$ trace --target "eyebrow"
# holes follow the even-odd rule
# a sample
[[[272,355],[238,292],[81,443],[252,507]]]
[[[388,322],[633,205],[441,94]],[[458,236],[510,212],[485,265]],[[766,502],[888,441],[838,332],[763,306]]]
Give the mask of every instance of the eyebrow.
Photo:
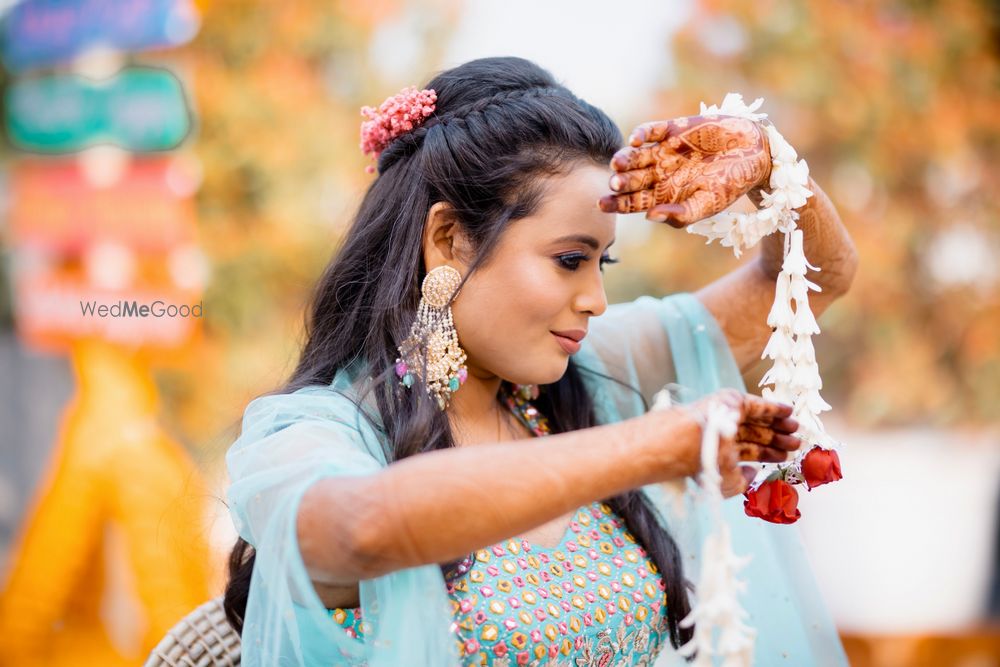
[[[584,234],[572,234],[555,239],[555,243],[570,242],[578,242],[586,245],[595,250],[597,250],[600,245],[598,240],[592,236]],[[607,247],[609,247],[617,240],[613,238]]]

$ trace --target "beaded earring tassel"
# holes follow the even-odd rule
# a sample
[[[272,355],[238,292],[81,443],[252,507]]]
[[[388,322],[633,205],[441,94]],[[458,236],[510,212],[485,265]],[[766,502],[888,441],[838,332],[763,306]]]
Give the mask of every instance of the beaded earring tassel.
[[[408,335],[399,348],[400,355],[395,361],[395,372],[404,387],[410,389],[418,378],[423,381],[429,395],[435,398],[440,409],[445,410],[452,396],[467,379],[466,354],[459,344],[453,320],[450,302],[461,280],[461,274],[450,266],[441,266],[429,272],[422,283],[422,295],[416,317]]]

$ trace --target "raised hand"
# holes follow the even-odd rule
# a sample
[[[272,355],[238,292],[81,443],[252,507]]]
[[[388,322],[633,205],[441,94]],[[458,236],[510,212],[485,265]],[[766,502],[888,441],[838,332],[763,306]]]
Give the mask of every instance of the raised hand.
[[[771,156],[766,134],[755,121],[732,116],[708,115],[686,117],[640,124],[630,136],[629,146],[617,151],[610,164],[616,172],[609,181],[613,193],[600,198],[599,205],[603,211],[625,213],[647,211],[647,218],[680,228],[722,211],[747,192],[768,184],[771,170]]]

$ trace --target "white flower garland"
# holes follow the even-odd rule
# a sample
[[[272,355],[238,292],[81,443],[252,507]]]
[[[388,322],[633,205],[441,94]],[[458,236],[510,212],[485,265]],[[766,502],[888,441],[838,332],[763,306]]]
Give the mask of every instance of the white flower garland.
[[[763,126],[768,135],[772,164],[768,192],[762,193],[762,208],[752,213],[726,211],[688,226],[687,232],[706,236],[709,244],[718,238],[722,246],[731,247],[738,258],[745,249],[755,246],[764,237],[779,231],[785,234],[783,267],[776,280],[775,301],[766,321],[774,330],[761,358],[772,359],[773,364],[761,380],[762,394],[764,398],[791,404],[800,426],[797,436],[807,445],[818,445],[824,449],[835,449],[840,445],[826,433],[819,414],[832,408],[819,394],[822,384],[812,339],[820,330],[808,303],[808,291],[821,291],[820,287],[805,278],[807,269],[821,270],[808,262],[803,251],[802,231],[796,228],[799,215],[797,211],[813,193],[808,189],[809,167],[771,123]],[[765,101],[759,97],[748,107],[740,94],[728,93],[720,106],[701,104],[700,113],[704,116],[726,115],[745,118],[757,122],[764,121],[768,114],[756,112]],[[794,461],[777,464],[765,464],[751,486],[756,487],[777,470],[782,471],[790,481],[801,478],[801,461],[811,446],[801,447]]]
[[[693,638],[678,649],[679,654],[687,658],[697,653],[693,667],[714,667],[714,656],[722,657],[722,667],[741,667],[751,665],[756,634],[756,630],[744,622],[748,615],[740,603],[738,596],[746,590],[748,584],[738,578],[738,574],[750,561],[751,557],[738,557],[733,553],[729,528],[721,515],[721,477],[718,467],[718,445],[720,436],[732,437],[737,431],[738,413],[719,402],[708,406],[702,430],[702,498],[708,505],[714,524],[719,527],[718,533],[707,536],[703,548],[701,570],[696,591],[697,601],[689,614],[679,623],[683,627],[695,626]],[[715,627],[720,630],[718,647],[713,649],[712,640]]]
[[[797,435],[805,444],[792,462],[762,465],[750,488],[756,488],[777,471],[788,482],[802,481],[801,461],[814,444],[832,450],[839,444],[827,435],[818,414],[831,408],[819,395],[822,383],[811,337],[821,332],[808,303],[808,291],[821,291],[819,286],[805,279],[807,269],[820,270],[808,263],[803,251],[802,231],[796,228],[799,209],[813,193],[807,189],[809,168],[771,123],[765,124],[772,160],[770,192],[762,194],[762,207],[754,213],[723,212],[688,226],[686,231],[704,236],[734,250],[736,257],[766,236],[779,231],[785,234],[783,267],[776,280],[775,301],[766,321],[774,330],[761,357],[774,360],[761,382],[763,398],[793,405],[793,416],[801,423]],[[737,597],[748,585],[736,575],[751,558],[736,556],[732,550],[729,527],[721,516],[721,482],[717,462],[719,436],[735,434],[738,415],[719,403],[708,406],[703,426],[701,488],[698,493],[709,506],[718,532],[707,537],[703,546],[697,598],[689,615],[681,623],[685,627],[695,624],[694,638],[680,649],[681,656],[696,654],[695,667],[714,665],[713,656],[721,657],[723,667],[747,667],[752,664],[756,631],[743,622],[747,615]],[[740,94],[728,93],[720,106],[700,104],[702,116],[729,115],[763,122],[767,114],[757,112],[764,100],[760,97],[747,107]],[[671,401],[666,390],[659,395],[653,409],[668,407]],[[715,629],[720,633],[717,647],[712,646]]]

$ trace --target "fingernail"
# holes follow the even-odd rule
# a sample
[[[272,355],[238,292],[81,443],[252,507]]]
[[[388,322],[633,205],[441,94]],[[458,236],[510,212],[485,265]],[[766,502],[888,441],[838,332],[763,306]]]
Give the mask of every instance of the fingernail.
[[[663,213],[653,213],[648,215],[648,219],[655,222],[665,222],[667,218],[667,215]]]
[[[611,189],[617,191],[621,189],[622,185],[622,178],[618,175],[614,175],[610,181],[610,185]]]
[[[607,195],[598,200],[598,206],[601,211],[608,213],[617,212],[617,204],[613,195]]]

